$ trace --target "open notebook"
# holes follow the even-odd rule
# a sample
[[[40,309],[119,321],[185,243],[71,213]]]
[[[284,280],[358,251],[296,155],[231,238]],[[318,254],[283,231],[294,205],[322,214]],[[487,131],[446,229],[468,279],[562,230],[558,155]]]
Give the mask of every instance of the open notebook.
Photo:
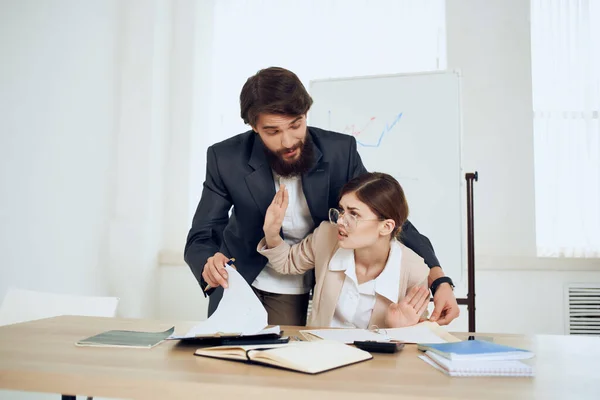
[[[439,355],[430,351],[426,351],[424,355],[418,356],[424,361],[440,371],[452,377],[457,376],[463,377],[474,376],[498,376],[529,377],[534,376],[534,371],[532,367],[520,361],[514,360],[480,360],[474,361],[468,360],[463,360],[453,361]]]
[[[202,356],[254,363],[311,374],[315,374],[371,359],[372,355],[366,351],[334,341],[319,341],[315,342],[292,342],[288,344],[235,346],[222,346],[197,349],[195,355]]]
[[[406,343],[436,343],[459,342],[460,340],[443,329],[436,322],[425,321],[413,326],[401,328],[379,329],[374,331],[363,329],[335,329],[303,330],[299,332],[309,341],[322,339],[338,341],[344,343],[351,344],[355,341],[400,341]]]

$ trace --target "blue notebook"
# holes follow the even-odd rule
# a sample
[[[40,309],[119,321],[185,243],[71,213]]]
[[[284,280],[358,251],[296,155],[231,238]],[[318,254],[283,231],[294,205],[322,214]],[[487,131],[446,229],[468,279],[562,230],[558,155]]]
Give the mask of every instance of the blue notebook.
[[[480,340],[469,340],[453,343],[431,344],[419,344],[418,349],[422,351],[429,351],[439,355],[447,359],[452,360],[516,360],[533,358],[534,354],[530,351]]]

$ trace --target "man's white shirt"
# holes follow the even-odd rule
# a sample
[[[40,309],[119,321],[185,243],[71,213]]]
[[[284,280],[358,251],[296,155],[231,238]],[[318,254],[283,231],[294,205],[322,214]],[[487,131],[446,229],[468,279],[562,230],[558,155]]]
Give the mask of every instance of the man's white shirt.
[[[300,176],[286,178],[273,173],[274,179],[275,191],[279,190],[280,184],[284,184],[288,191],[289,198],[289,202],[282,226],[284,237],[284,241],[290,245],[296,244],[304,239],[314,229],[314,223],[302,187],[302,180]],[[308,293],[312,287],[312,274],[296,275],[286,275],[280,274],[271,268],[267,264],[253,282],[252,286],[263,291],[273,293],[298,295]]]

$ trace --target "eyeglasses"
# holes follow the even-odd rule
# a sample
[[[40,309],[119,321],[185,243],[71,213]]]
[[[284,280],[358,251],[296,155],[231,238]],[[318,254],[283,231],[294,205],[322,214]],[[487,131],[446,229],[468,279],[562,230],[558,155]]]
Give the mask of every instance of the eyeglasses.
[[[359,219],[354,215],[346,213],[335,208],[331,208],[329,211],[329,220],[331,224],[337,225],[339,220],[341,222],[345,229],[349,232],[355,229],[360,221],[380,221],[385,220],[381,218],[373,219]]]

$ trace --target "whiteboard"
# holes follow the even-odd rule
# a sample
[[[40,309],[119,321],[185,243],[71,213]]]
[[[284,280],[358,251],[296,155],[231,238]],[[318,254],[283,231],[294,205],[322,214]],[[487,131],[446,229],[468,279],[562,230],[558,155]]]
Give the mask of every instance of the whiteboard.
[[[395,177],[403,187],[409,206],[409,219],[419,231],[430,239],[443,269],[457,284],[466,279],[465,235],[466,215],[464,176],[461,161],[461,132],[460,77],[457,72],[442,71],[426,73],[315,80],[310,82],[310,92],[314,102],[309,114],[308,122],[312,126],[352,135],[356,138],[359,152],[367,170],[387,173]]]

